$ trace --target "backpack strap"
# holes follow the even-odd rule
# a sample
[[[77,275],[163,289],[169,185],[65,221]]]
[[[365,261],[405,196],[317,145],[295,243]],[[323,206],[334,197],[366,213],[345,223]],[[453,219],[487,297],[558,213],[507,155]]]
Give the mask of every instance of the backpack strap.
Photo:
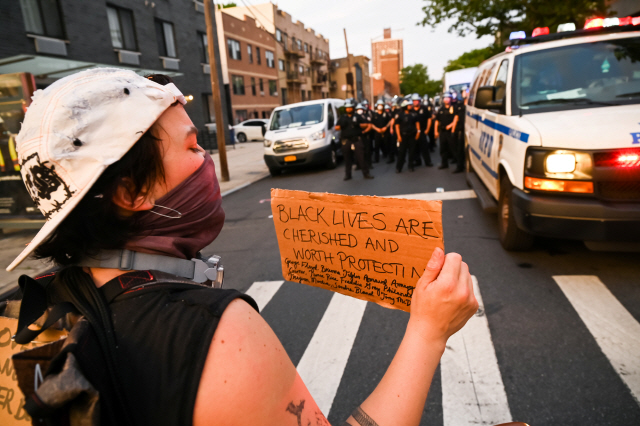
[[[99,288],[107,302],[110,303],[122,295],[145,291],[153,291],[161,289],[180,290],[211,288],[210,286],[195,283],[180,277],[165,272],[153,270],[148,270],[144,271],[134,271],[118,276]]]

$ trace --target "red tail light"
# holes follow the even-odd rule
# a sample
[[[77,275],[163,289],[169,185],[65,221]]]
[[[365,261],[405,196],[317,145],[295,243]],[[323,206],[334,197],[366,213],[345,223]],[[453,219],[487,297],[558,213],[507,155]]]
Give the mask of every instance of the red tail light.
[[[640,150],[621,150],[611,152],[595,153],[594,156],[595,167],[618,167],[623,168],[640,167]]]

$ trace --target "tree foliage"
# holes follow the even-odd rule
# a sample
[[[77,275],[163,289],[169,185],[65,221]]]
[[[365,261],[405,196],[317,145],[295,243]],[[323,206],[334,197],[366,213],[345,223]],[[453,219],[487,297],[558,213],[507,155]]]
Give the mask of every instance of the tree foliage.
[[[609,16],[609,8],[607,0],[424,0],[427,4],[422,9],[426,15],[420,23],[424,26],[434,26],[453,19],[453,25],[449,28],[449,32],[456,32],[462,36],[473,33],[479,38],[486,35],[494,36],[498,45],[507,38],[510,32],[516,30],[523,30],[530,34],[535,27],[549,27],[552,32],[556,30],[558,24],[574,21],[579,29],[584,25],[585,20],[592,16]]]
[[[442,91],[443,84],[441,80],[430,80],[427,67],[422,64],[415,64],[403,68],[401,72],[401,80],[400,89],[401,93],[406,94],[417,93],[421,95],[428,94],[434,96]]]
[[[495,46],[494,44],[485,48],[477,49],[466,52],[456,59],[449,60],[443,71],[446,72],[462,69],[475,67],[479,66],[482,62],[503,50],[503,49]]]
[[[217,4],[218,9],[222,9],[227,8],[237,7],[237,4],[234,2],[227,2],[229,3],[221,4],[222,3]]]

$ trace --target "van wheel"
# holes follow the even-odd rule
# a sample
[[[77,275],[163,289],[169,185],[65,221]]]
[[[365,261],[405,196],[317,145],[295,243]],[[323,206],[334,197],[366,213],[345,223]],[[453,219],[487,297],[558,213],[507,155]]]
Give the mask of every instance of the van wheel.
[[[512,186],[508,177],[506,175],[501,179],[498,212],[498,225],[500,242],[504,249],[511,251],[527,251],[532,247],[534,240],[534,236],[518,228],[512,213]]]
[[[239,133],[237,136],[237,138],[238,142],[243,143],[247,141],[247,138],[245,134],[243,133]]]
[[[336,151],[332,145],[330,152],[330,157],[328,161],[327,162],[326,167],[329,169],[335,169],[337,166],[337,155]]]
[[[269,172],[272,177],[279,176],[282,172],[283,171],[279,168],[269,168]]]

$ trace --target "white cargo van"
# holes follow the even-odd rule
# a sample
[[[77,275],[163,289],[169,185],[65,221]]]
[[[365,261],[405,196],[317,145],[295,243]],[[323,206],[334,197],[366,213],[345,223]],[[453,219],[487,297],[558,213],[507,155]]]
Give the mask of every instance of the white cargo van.
[[[444,75],[444,92],[448,91],[453,90],[460,94],[464,91],[470,86],[478,67],[472,67],[474,68],[469,68],[446,72]]]
[[[286,105],[275,109],[272,114],[264,139],[264,158],[272,176],[280,174],[283,169],[316,164],[323,164],[330,168],[335,168],[340,154],[340,132],[335,130],[338,114],[338,109],[345,103],[341,99],[323,99]]]
[[[640,242],[640,26],[628,25],[547,35],[519,40],[505,51],[484,62],[479,68],[470,91],[465,123],[468,181],[476,190],[485,209],[498,211],[499,235],[503,247],[510,250],[528,250],[535,235],[582,240],[595,246],[607,242]]]

